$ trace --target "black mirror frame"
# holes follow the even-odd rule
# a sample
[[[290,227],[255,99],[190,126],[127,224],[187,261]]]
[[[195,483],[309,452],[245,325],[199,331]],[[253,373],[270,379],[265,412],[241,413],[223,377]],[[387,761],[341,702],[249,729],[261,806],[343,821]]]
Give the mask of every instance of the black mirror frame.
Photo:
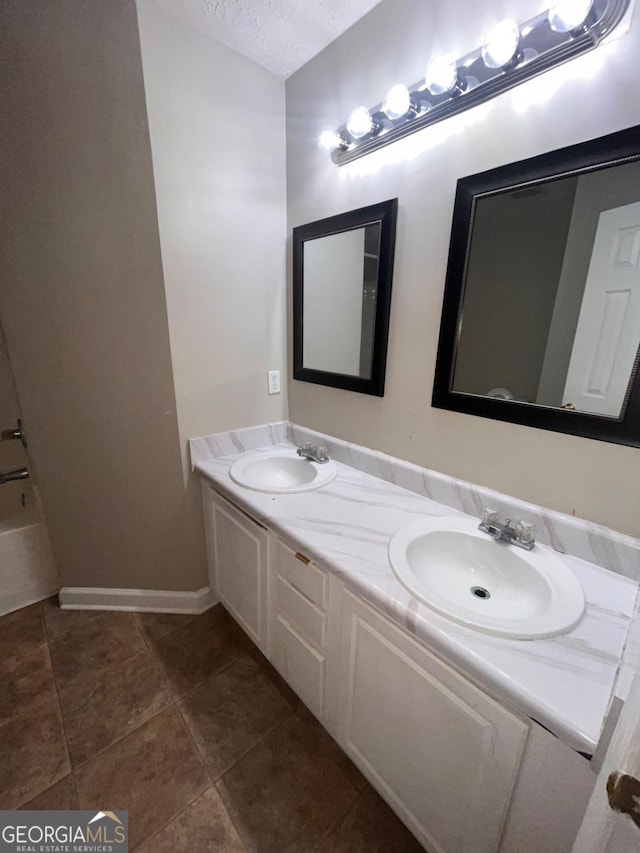
[[[640,448],[640,372],[637,358],[633,369],[622,417],[618,419],[575,411],[569,411],[528,403],[495,399],[451,390],[459,330],[461,326],[466,274],[477,199],[482,196],[560,178],[594,171],[613,165],[640,160],[640,125],[605,136],[461,179],[457,183],[432,400],[433,407]]]
[[[398,199],[396,198],[293,228],[293,379],[383,397],[384,393],[395,244]],[[381,223],[379,262],[371,378],[367,379],[357,376],[318,370],[303,367],[304,256],[304,241],[363,227],[377,222]]]

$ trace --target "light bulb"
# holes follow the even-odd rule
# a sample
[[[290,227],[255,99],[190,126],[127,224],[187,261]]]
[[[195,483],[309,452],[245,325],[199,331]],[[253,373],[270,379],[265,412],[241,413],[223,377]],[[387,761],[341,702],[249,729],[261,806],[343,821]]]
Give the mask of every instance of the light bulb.
[[[593,0],[562,0],[549,10],[548,18],[551,29],[556,32],[563,33],[570,32],[578,29],[585,23],[593,4]]]
[[[325,150],[330,152],[342,146],[342,139],[336,131],[326,130],[321,133],[319,140],[319,145]]]
[[[506,19],[493,27],[486,38],[482,48],[482,57],[485,65],[489,68],[501,68],[509,64],[517,55],[520,38],[519,28],[515,21]]]
[[[389,119],[394,120],[398,119],[406,115],[411,110],[411,100],[408,88],[403,84],[395,84],[387,92],[382,109]]]
[[[361,106],[352,111],[347,122],[347,129],[350,135],[355,139],[361,139],[372,131],[374,124],[369,110],[365,106]]]
[[[431,62],[426,71],[425,81],[427,89],[434,95],[440,95],[454,90],[458,82],[458,75],[455,58],[451,54],[447,54],[438,57]]]

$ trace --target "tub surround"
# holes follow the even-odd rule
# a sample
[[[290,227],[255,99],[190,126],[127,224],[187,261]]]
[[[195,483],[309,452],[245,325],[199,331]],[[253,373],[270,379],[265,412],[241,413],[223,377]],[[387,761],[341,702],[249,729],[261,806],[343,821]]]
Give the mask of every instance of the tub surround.
[[[29,512],[21,516],[14,516],[0,521],[0,616],[22,608],[49,597],[57,592],[60,584],[46,526],[34,513]]]
[[[236,485],[229,477],[230,466],[247,450],[270,450],[282,434],[282,423],[196,440],[195,470],[215,486],[218,491],[339,578],[356,593],[382,611],[484,688],[548,728],[571,748],[591,755],[598,741],[611,698],[636,601],[638,583],[572,555],[558,556],[572,569],[584,587],[587,604],[586,616],[572,632],[560,637],[531,641],[505,640],[462,627],[417,602],[394,577],[387,556],[388,539],[400,528],[419,517],[457,514],[466,511],[477,516],[477,507],[489,502],[501,510],[547,520],[546,512],[493,493],[343,442],[290,424],[289,435],[297,443],[306,440],[325,443],[339,466],[338,477],[322,490],[289,496],[257,493]],[[592,542],[594,538],[577,526],[587,524],[571,518],[565,530],[562,516],[543,528],[547,536],[567,547]],[[630,568],[638,544],[631,540],[611,549],[623,567]],[[603,527],[596,530],[600,560],[605,552]],[[254,446],[260,435],[269,437],[262,448]],[[211,451],[209,460],[203,458],[205,446]]]

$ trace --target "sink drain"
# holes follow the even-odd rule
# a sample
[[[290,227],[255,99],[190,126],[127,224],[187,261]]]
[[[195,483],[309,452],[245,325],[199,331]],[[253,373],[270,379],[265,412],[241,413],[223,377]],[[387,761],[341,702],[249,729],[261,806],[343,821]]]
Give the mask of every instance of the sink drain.
[[[485,600],[490,598],[491,596],[490,592],[486,588],[479,586],[471,586],[471,592],[474,597]]]

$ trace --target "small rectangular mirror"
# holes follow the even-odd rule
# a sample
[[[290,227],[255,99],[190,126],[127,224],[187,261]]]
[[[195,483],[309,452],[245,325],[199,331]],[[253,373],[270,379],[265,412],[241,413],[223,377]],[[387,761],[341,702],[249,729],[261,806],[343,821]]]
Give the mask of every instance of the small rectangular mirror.
[[[460,180],[457,189],[433,399],[434,406],[631,445],[640,445],[640,391],[637,374],[640,349],[640,131],[632,129]]]
[[[293,239],[294,379],[382,396],[384,387],[397,211],[397,198],[294,228]]]

